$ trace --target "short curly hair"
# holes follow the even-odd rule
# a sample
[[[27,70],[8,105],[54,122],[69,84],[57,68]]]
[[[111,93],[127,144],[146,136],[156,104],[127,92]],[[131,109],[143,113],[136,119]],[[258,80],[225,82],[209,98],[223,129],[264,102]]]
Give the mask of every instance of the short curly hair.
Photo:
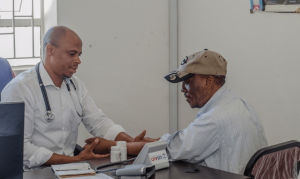
[[[225,78],[226,80],[226,76],[220,75],[200,75],[204,77],[209,76],[213,76],[214,77],[214,81],[216,85],[220,87],[224,85],[226,81]]]

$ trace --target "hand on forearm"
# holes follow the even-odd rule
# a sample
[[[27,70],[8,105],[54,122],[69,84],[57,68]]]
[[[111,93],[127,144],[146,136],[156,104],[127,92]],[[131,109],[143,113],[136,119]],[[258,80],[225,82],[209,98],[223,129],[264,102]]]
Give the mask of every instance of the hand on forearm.
[[[108,157],[109,155],[110,154],[104,155],[100,155],[96,154],[93,152],[94,148],[98,145],[99,141],[99,139],[97,140],[93,140],[95,141],[91,142],[89,146],[83,151],[78,155],[76,156],[69,156],[61,155],[54,153],[53,154],[49,160],[45,163],[42,165],[44,165],[63,164],[77,162],[85,160],[101,158]]]
[[[116,146],[116,141],[107,140],[103,138],[95,137],[94,138],[90,138],[84,141],[87,143],[83,148],[84,149],[85,149],[96,139],[98,139],[100,141],[96,147],[95,147],[93,151],[98,154],[109,154],[110,152],[111,146]]]
[[[148,143],[151,142],[155,142],[159,140],[160,140],[160,138],[156,139],[148,138],[150,137],[145,137],[146,133],[146,130],[143,130],[141,134],[140,134],[134,138],[133,142],[144,142]]]
[[[94,149],[94,153],[101,154],[105,154],[110,153],[111,147],[112,146],[116,146],[116,141],[112,141],[104,139],[105,138],[99,138],[96,137],[85,140],[86,144],[87,143],[84,147],[84,149],[90,146],[92,142],[96,139],[99,139],[100,142],[98,144]],[[145,144],[147,142],[127,142],[127,154],[137,156]]]
[[[115,140],[116,141],[120,141],[133,142],[134,140],[134,138],[133,138],[124,132],[119,133],[116,137]]]
[[[150,137],[145,137],[146,133],[146,130],[143,130],[141,134],[140,134],[134,138],[133,138],[127,134],[123,132],[119,133],[115,139],[115,141],[119,141],[134,142],[154,142],[160,140],[160,138],[156,139],[148,138]]]

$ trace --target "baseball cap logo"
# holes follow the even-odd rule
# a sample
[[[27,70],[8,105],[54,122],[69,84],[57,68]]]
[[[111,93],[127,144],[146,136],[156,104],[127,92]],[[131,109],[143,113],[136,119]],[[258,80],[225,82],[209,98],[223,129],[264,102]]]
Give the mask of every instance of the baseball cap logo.
[[[186,56],[186,58],[182,61],[181,65],[185,65],[183,64],[187,63],[188,59],[188,56]]]
[[[179,75],[179,71],[175,70],[173,71],[172,71],[169,77],[170,80],[175,80]]]

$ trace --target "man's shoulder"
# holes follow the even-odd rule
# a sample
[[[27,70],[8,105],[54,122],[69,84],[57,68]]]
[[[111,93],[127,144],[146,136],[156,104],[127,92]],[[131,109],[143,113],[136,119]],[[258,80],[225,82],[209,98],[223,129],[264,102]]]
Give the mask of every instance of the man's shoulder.
[[[234,116],[239,115],[245,110],[244,108],[245,104],[244,100],[237,95],[234,91],[228,88],[218,97],[220,98],[216,100],[211,108],[200,116],[207,117],[216,119],[221,117],[222,118],[230,116]]]
[[[37,82],[37,77],[36,72],[34,68],[27,70],[21,73],[14,78],[11,82],[14,83],[26,84],[30,84],[34,82]]]
[[[34,69],[30,69],[23,72],[18,75],[7,84],[3,90],[3,92],[7,91],[8,92],[12,90],[16,87],[32,87],[34,83],[37,83],[37,79],[36,72],[35,73]]]

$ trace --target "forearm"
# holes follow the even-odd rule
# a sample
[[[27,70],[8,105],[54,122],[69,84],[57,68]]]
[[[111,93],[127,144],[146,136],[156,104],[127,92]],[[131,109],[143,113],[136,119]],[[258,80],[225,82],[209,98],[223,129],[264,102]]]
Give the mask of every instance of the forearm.
[[[112,146],[116,146],[117,142],[116,141],[112,141],[101,138],[98,138],[100,141],[98,145],[94,148],[94,153],[99,154],[106,154],[110,153],[111,148]],[[146,142],[127,142],[127,154],[137,156],[142,149]],[[91,138],[86,141],[88,143],[84,148],[88,147],[91,144],[89,143],[93,141],[97,138]]]
[[[99,139],[100,142],[98,144],[94,149],[94,153],[99,154],[106,154],[110,153],[111,148],[112,146],[116,146],[117,142],[115,141],[107,140],[103,138],[99,138],[95,137],[96,138],[91,138],[84,141],[87,143],[84,147],[84,149],[88,147],[94,140]],[[147,142],[127,142],[127,154],[132,155],[133,155],[137,156],[142,149],[146,143]]]
[[[127,143],[127,154],[130,155],[137,156],[140,152],[146,143],[147,142],[129,142],[131,143]]]
[[[83,160],[79,158],[81,157],[75,156],[67,156],[54,153],[53,154],[49,160],[45,163],[42,165],[47,165],[62,164],[77,162],[81,161]]]
[[[109,154],[111,149],[111,146],[116,146],[116,141],[114,141],[102,139],[100,143],[94,148],[94,153],[99,154]]]
[[[142,149],[146,142],[128,142],[127,145],[127,154],[130,155],[137,156]],[[106,141],[98,145],[94,150],[95,153],[100,154],[106,154],[110,153],[111,146],[116,146],[116,141],[112,141],[106,140]]]
[[[124,132],[119,133],[116,137],[115,140],[116,141],[120,141],[133,142],[134,140],[134,138],[133,138]]]

